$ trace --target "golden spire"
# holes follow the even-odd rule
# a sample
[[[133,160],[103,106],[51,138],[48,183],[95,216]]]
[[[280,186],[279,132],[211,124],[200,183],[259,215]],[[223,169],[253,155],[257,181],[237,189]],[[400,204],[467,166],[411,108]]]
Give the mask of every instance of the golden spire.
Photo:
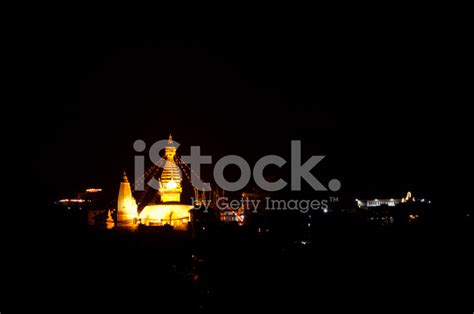
[[[160,197],[163,203],[172,202],[180,202],[180,195],[182,191],[181,184],[181,179],[182,181],[180,170],[175,161],[175,157],[177,148],[174,144],[171,133],[169,136],[168,144],[165,148],[165,164],[160,178],[161,186],[159,190]]]
[[[126,173],[124,169],[123,176],[123,181],[122,182],[128,183],[128,181],[129,183],[128,178],[126,174]]]

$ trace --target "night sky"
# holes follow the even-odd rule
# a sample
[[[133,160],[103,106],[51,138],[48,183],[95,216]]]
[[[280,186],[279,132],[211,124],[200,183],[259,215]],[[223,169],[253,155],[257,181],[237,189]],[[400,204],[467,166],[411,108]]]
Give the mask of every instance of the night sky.
[[[32,159],[40,178],[42,195],[45,202],[72,195],[90,186],[99,186],[112,191],[117,188],[123,170],[132,171],[134,152],[131,144],[138,138],[150,143],[167,137],[170,132],[181,145],[180,154],[187,154],[190,145],[201,145],[202,154],[212,154],[215,162],[220,155],[236,154],[246,158],[252,166],[258,158],[268,154],[289,155],[290,139],[302,139],[303,155],[322,154],[327,156],[314,173],[323,183],[338,177],[349,196],[398,197],[408,189],[435,199],[441,190],[438,178],[442,174],[454,172],[467,144],[467,117],[456,109],[458,81],[450,70],[458,64],[446,52],[448,36],[437,30],[405,27],[324,29],[286,34],[239,36],[227,34],[164,34],[157,32],[107,32],[78,29],[54,29],[36,43],[35,63],[41,68],[32,78],[39,80],[38,106],[29,110],[34,131],[30,133],[39,149]]]
[[[15,162],[3,162],[2,176],[8,188],[3,198],[14,203],[3,210],[14,217],[5,220],[3,268],[13,274],[4,298],[16,308],[34,303],[36,307],[94,307],[102,301],[108,310],[131,303],[138,312],[141,306],[170,307],[190,312],[220,312],[224,309],[287,309],[294,313],[303,308],[344,305],[376,307],[378,312],[397,304],[411,309],[417,302],[424,307],[445,302],[451,309],[472,299],[471,285],[472,209],[471,201],[472,145],[472,49],[471,18],[462,19],[459,8],[452,14],[444,3],[436,13],[436,4],[381,7],[357,4],[359,11],[340,4],[331,14],[318,8],[298,8],[294,14],[285,3],[284,14],[272,12],[270,6],[260,13],[253,6],[234,5],[230,11],[216,6],[207,11],[222,21],[211,21],[195,10],[193,25],[182,10],[151,9],[134,16],[156,25],[132,31],[132,13],[118,14],[114,5],[101,12],[98,4],[49,7],[42,2],[40,10],[27,3],[4,28],[3,51],[15,56],[3,58],[4,67],[13,67],[14,75],[4,74],[4,89],[14,95],[5,99],[2,113],[3,153]],[[252,165],[265,154],[281,155],[288,163],[282,170],[270,166],[264,174],[289,180],[290,140],[301,140],[303,162],[313,155],[327,156],[312,172],[325,186],[334,177],[343,183],[339,192],[315,192],[304,184],[302,193],[280,193],[281,200],[323,200],[339,196],[340,203],[329,203],[329,211],[267,211],[244,216],[245,224],[218,222],[214,211],[192,210],[188,232],[174,232],[167,224],[158,227],[139,224],[135,233],[118,226],[108,231],[105,220],[112,217],[124,169],[133,178],[134,141],[141,138],[149,145],[170,135],[181,144],[177,154],[188,155],[190,146],[201,145],[201,154],[212,155],[214,164],[222,155],[241,155]],[[95,218],[95,226],[86,226],[86,211],[54,205],[59,199],[70,198],[90,187],[103,187],[105,196],[87,210],[88,218]],[[432,199],[432,205],[412,203],[390,208],[378,207],[365,211],[338,211],[355,207],[354,199],[401,198],[409,191],[418,198]],[[204,166],[203,180],[211,181],[212,166]],[[189,204],[190,189],[184,186],[181,201]],[[255,25],[238,9],[249,11],[260,24]],[[236,169],[230,166],[224,174],[235,180]],[[175,12],[184,20],[165,21]],[[91,14],[104,25],[96,27]],[[212,24],[209,31],[201,30],[205,23]],[[9,90],[12,83],[20,88]]]

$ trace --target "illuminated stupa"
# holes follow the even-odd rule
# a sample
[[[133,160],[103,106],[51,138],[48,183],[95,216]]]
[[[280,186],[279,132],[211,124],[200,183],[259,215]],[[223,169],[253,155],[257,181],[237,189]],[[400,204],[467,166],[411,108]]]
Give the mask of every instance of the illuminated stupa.
[[[190,218],[189,210],[194,206],[191,205],[181,204],[181,198],[182,188],[181,184],[182,178],[180,169],[175,162],[176,148],[170,135],[167,146],[165,148],[165,152],[164,156],[165,162],[161,176],[159,180],[159,187],[158,192],[160,196],[161,204],[147,205],[141,212],[138,217],[138,222],[145,225],[156,225],[154,226],[170,225],[177,229],[186,229]]]
[[[138,214],[137,213],[137,204],[135,200],[132,195],[131,186],[128,180],[126,173],[124,172],[123,178],[120,186],[118,199],[117,206],[117,226],[128,226],[135,225]]]

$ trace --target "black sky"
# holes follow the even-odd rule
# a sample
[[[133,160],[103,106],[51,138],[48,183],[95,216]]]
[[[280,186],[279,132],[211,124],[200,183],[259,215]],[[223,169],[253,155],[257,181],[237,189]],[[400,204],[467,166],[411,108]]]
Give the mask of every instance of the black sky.
[[[440,166],[447,152],[450,165],[455,165],[466,135],[465,117],[457,111],[456,84],[450,68],[458,66],[446,47],[452,40],[437,29],[393,26],[386,28],[346,28],[249,37],[218,34],[173,35],[156,32],[107,32],[78,29],[59,29],[42,38],[37,45],[37,60],[42,70],[34,74],[40,81],[39,105],[31,110],[35,130],[32,135],[38,144],[39,153],[31,158],[40,174],[41,186],[45,200],[66,196],[92,185],[115,189],[123,169],[132,170],[134,152],[132,146],[134,140],[142,139],[150,143],[173,133],[175,139],[183,144],[182,153],[186,153],[190,145],[201,145],[203,153],[215,156],[238,154],[252,162],[266,154],[289,154],[290,139],[303,139],[303,155],[323,154],[328,156],[321,170],[328,180],[336,176],[343,181],[343,192],[385,195],[413,189],[434,197],[438,190],[435,174],[450,171]],[[447,127],[447,120],[457,121],[455,127]]]

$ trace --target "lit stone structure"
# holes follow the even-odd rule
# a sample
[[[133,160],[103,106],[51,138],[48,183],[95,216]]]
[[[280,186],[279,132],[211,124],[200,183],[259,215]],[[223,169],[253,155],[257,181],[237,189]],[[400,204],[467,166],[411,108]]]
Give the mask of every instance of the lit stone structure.
[[[117,226],[126,226],[135,225],[138,214],[137,213],[137,205],[136,201],[133,197],[130,184],[127,177],[125,171],[120,186],[118,199],[117,206]]]
[[[159,182],[159,188],[158,192],[160,196],[161,204],[147,205],[141,212],[138,217],[138,222],[145,225],[153,225],[157,226],[166,225],[170,225],[177,229],[186,229],[190,218],[189,210],[194,206],[190,205],[182,204],[180,199],[182,191],[181,180],[182,182],[181,172],[174,159],[176,154],[176,148],[170,135],[167,146],[165,148],[165,156],[164,154],[165,163]]]

